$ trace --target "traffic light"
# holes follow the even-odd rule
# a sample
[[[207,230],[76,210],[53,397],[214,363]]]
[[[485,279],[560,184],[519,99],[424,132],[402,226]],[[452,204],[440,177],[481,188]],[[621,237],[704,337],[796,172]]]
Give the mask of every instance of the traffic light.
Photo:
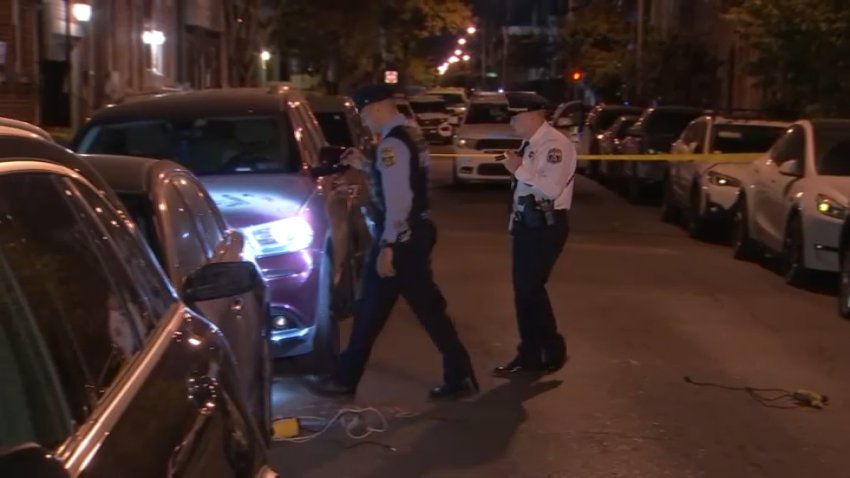
[[[570,74],[570,78],[574,83],[578,83],[582,81],[584,78],[584,72],[580,70],[572,70]]]

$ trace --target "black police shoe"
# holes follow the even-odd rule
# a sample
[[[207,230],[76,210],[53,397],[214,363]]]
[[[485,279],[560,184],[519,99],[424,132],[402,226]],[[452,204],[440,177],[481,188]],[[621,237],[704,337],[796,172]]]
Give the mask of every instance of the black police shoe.
[[[517,357],[508,364],[496,367],[493,371],[493,375],[499,377],[508,377],[523,374],[535,374],[544,373],[547,369],[542,362],[534,362]]]
[[[560,370],[565,365],[568,360],[565,341],[562,336],[558,335],[558,336],[544,353],[543,366],[546,371],[550,373]]]
[[[352,396],[356,394],[356,387],[346,384],[331,376],[314,379],[310,384],[309,388],[317,394],[327,396]]]
[[[432,400],[455,400],[479,393],[480,387],[474,375],[458,383],[454,384],[444,384],[431,390],[428,397]]]

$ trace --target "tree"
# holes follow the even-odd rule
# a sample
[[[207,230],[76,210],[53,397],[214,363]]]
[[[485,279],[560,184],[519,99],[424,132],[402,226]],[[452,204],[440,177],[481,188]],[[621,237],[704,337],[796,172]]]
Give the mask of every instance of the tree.
[[[665,104],[681,104],[706,107],[715,106],[719,96],[717,73],[721,64],[708,49],[704,40],[685,33],[678,33],[666,36],[659,36],[651,32],[645,48],[643,74],[645,90],[651,98]]]
[[[774,93],[779,105],[790,111],[801,113],[808,108],[819,108],[826,114],[850,113],[850,58],[847,53],[850,43],[850,10],[841,1],[809,0],[750,0],[731,7],[726,16],[735,23],[737,32],[755,54],[755,58],[749,65],[749,72],[758,79],[765,91]]]
[[[278,27],[277,19],[280,15],[282,2],[277,1],[269,2],[261,0],[224,0],[223,6],[224,10],[225,28],[228,38],[228,48],[227,52],[230,69],[229,76],[231,86],[246,86],[254,84],[259,77],[258,72],[260,62],[259,55],[262,50],[270,47]]]

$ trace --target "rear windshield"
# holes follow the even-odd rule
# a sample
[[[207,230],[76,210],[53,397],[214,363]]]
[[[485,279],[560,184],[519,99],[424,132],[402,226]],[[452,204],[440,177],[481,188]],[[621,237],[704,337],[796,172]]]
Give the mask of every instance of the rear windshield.
[[[438,102],[410,102],[411,107],[417,114],[428,113],[446,113],[447,111],[446,104],[443,102]]]
[[[493,103],[474,103],[470,105],[464,124],[508,124],[510,121],[510,116],[507,104]]]
[[[96,125],[87,132],[77,151],[81,153],[127,155],[172,160],[184,166],[198,176],[222,174],[266,173],[294,173],[301,169],[301,159],[289,126],[283,118],[255,116],[244,117],[214,117],[183,120],[150,120]]]
[[[714,135],[711,147],[712,152],[731,153],[759,153],[768,151],[781,134],[785,131],[785,127],[747,125],[717,125],[714,130]]]
[[[647,120],[647,134],[654,136],[679,136],[689,123],[701,114],[697,112],[661,111],[650,114]]]
[[[347,119],[345,115],[341,113],[315,113],[318,122],[329,144],[334,146],[349,147],[353,146],[353,142]]]

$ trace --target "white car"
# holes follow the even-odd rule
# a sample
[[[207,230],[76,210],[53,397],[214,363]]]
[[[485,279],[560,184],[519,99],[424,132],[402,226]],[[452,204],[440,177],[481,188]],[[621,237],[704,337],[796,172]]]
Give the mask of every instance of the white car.
[[[451,125],[458,125],[467,109],[469,101],[464,88],[460,87],[445,87],[426,91],[426,95],[442,97],[446,103],[447,108],[452,115]]]
[[[662,208],[662,219],[668,222],[683,221],[692,237],[703,238],[722,229],[728,222],[732,208],[737,200],[742,179],[751,169],[751,161],[733,162],[716,162],[701,160],[676,160],[669,163],[667,176],[664,187],[664,198]],[[736,118],[733,114],[729,116],[705,115],[691,122],[672,146],[671,152],[676,154],[747,153],[765,153],[789,126],[788,122],[754,119]]]
[[[511,175],[502,161],[497,160],[496,156],[511,150],[516,150],[522,145],[522,139],[514,133],[510,125],[510,117],[507,100],[504,95],[473,97],[463,121],[459,128],[455,142],[456,155],[453,166],[453,178],[455,183],[476,182],[510,182]]]
[[[797,121],[789,128],[763,157],[752,163],[751,173],[742,186],[734,218],[733,250],[736,258],[752,258],[760,245],[779,256],[786,282],[796,284],[803,282],[810,270],[835,272],[839,270],[839,241],[850,198],[850,119],[814,119]]]
[[[425,138],[432,144],[451,144],[454,132],[454,128],[451,124],[451,115],[448,111],[445,100],[440,97],[424,95],[409,98],[409,103],[415,114],[416,118]]]

